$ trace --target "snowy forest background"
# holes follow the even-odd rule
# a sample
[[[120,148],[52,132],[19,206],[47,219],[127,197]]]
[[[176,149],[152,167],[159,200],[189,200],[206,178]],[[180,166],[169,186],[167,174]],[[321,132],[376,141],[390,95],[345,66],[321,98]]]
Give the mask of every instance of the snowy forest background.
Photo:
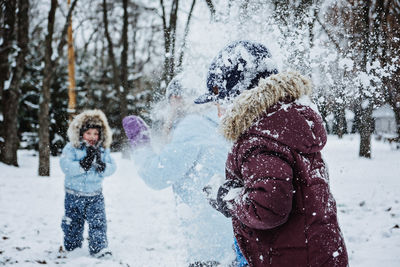
[[[314,98],[327,125],[330,118],[333,124],[327,131],[340,137],[349,131],[360,134],[359,156],[371,158],[371,136],[374,129],[373,110],[385,104],[389,104],[395,115],[396,133],[386,138],[392,142],[399,142],[400,124],[400,1],[396,0],[163,0],[156,1],[146,0],[86,0],[56,1],[2,0],[0,10],[1,36],[0,93],[1,98],[0,131],[0,160],[6,164],[18,166],[17,150],[22,148],[39,150],[39,175],[50,176],[49,157],[60,153],[67,140],[66,131],[71,110],[68,110],[68,86],[67,27],[72,22],[75,56],[76,102],[76,112],[94,107],[103,110],[109,119],[114,135],[113,151],[120,151],[125,143],[121,126],[121,119],[128,114],[139,114],[150,120],[149,112],[153,104],[162,98],[166,85],[177,73],[183,73],[189,87],[199,94],[205,91],[205,78],[208,66],[214,55],[231,40],[246,39],[258,41],[269,47],[281,70],[294,69],[310,77],[314,85]],[[346,124],[346,110],[354,112],[354,124],[349,130]]]

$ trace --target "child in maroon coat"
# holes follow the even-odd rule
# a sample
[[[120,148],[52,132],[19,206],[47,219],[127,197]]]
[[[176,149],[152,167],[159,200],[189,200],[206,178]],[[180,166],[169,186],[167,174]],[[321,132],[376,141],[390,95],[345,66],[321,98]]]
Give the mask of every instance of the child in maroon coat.
[[[336,205],[329,188],[327,169],[320,153],[326,142],[327,138],[321,117],[310,106],[311,85],[309,80],[296,72],[278,73],[265,46],[245,41],[238,41],[223,49],[211,64],[207,81],[209,93],[197,99],[196,103],[216,101],[230,104],[221,106],[227,109],[222,120],[222,131],[226,138],[234,142],[226,163],[226,182],[219,188],[215,208],[227,216],[231,216],[235,234],[241,250],[250,266],[348,266],[348,259],[343,237],[337,221]]]

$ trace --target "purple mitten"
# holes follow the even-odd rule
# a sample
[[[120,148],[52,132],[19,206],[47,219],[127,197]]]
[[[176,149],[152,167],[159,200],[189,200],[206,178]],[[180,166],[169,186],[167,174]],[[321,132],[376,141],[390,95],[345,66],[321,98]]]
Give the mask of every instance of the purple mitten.
[[[130,142],[132,148],[134,149],[138,147],[139,146],[147,144],[150,142],[150,138],[147,124],[139,117],[134,115],[132,115],[124,118],[122,122],[125,133]]]

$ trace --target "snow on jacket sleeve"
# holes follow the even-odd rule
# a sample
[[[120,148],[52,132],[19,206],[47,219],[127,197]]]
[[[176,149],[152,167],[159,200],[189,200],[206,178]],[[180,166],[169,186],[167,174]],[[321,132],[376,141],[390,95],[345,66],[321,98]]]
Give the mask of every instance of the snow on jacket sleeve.
[[[116,170],[116,164],[114,160],[111,156],[110,151],[110,149],[105,149],[104,154],[103,160],[106,165],[106,167],[103,173],[101,173],[101,176],[104,177],[112,175]]]
[[[242,223],[252,228],[265,230],[276,227],[286,222],[292,207],[293,186],[292,183],[293,174],[291,166],[287,162],[276,155],[263,152],[255,151],[243,161],[241,167],[241,174],[244,180],[244,189],[235,203],[234,213]]]
[[[76,148],[72,147],[70,143],[69,143],[64,147],[60,160],[60,165],[62,170],[66,175],[71,176],[75,176],[80,175],[85,173],[84,169],[80,167],[79,160],[76,155]]]
[[[138,172],[140,176],[148,186],[156,190],[161,190],[175,183],[178,179],[182,179],[189,170],[194,167],[194,163],[198,160],[200,148],[196,143],[200,137],[199,136],[199,126],[196,126],[196,116],[188,116],[180,122],[179,122],[173,133],[171,142],[164,147],[160,153],[156,154],[149,145],[134,151],[133,158],[138,167]]]

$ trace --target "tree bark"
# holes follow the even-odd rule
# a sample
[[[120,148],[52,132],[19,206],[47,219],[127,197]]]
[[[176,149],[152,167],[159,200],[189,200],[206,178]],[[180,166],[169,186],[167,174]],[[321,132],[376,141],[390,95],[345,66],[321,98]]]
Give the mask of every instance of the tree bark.
[[[163,28],[164,42],[164,50],[165,54],[163,70],[162,79],[165,83],[167,85],[169,81],[168,72],[169,59],[168,59],[170,47],[170,40],[169,27],[167,26],[167,22],[165,9],[164,2],[163,0],[160,0],[160,2],[162,13],[162,17],[161,15]],[[160,94],[163,94],[163,91],[160,91]]]
[[[371,137],[373,129],[372,108],[372,104],[371,103],[367,104],[366,105],[365,103],[366,107],[361,107],[360,128],[359,126],[360,136],[360,143],[359,156],[362,157],[367,158],[371,158]]]
[[[165,9],[164,1],[160,0],[160,3],[162,11],[162,18],[164,38],[164,49],[165,53],[164,60],[164,65],[162,78],[166,86],[170,82],[175,74],[175,51],[176,35],[177,19],[178,19],[177,15],[179,4],[179,0],[172,0],[171,9],[169,15],[169,20],[167,25],[167,15]],[[164,94],[164,91],[161,91],[160,94]]]
[[[125,118],[128,114],[127,103],[127,95],[129,91],[128,76],[128,65],[127,67],[128,59],[129,44],[128,41],[128,0],[123,0],[123,8],[124,12],[123,17],[122,40],[123,50],[122,48],[121,55],[121,78],[122,90],[120,93],[121,113],[121,118]]]
[[[11,0],[3,2],[4,8],[4,23],[2,26],[1,33],[2,43],[0,47],[0,93],[3,93],[4,85],[5,81],[9,79],[10,70],[10,66],[9,55],[12,50],[12,45],[15,39],[15,34],[14,30],[15,26],[16,12],[15,14],[17,2],[16,0]]]
[[[68,28],[67,32],[68,38],[67,44],[68,42],[68,81],[69,79],[68,98],[69,98],[68,105],[69,121],[71,122],[73,118],[76,114],[76,93],[75,88],[76,90],[75,71],[75,55],[73,43],[73,39],[72,18],[72,12],[67,19],[68,23]],[[70,5],[70,0],[68,0],[68,5]],[[64,36],[61,37],[64,38]]]
[[[359,90],[360,94],[360,99],[359,103],[361,112],[360,125],[359,132],[360,130],[360,143],[359,156],[366,158],[371,158],[371,137],[373,129],[372,108],[373,110],[373,100],[371,96],[366,94],[369,90],[369,88],[362,85]],[[367,65],[369,61],[369,54],[371,48],[370,21],[370,6],[371,2],[369,0],[365,3],[361,3],[363,4],[360,18],[362,27],[361,32],[361,38],[359,41],[360,48],[362,53],[361,71],[368,74]]]
[[[335,105],[334,112],[335,122],[336,124],[335,131],[339,139],[342,139],[344,134],[346,133],[346,127],[347,127],[345,115],[345,105],[342,103],[336,103]]]
[[[131,68],[133,69],[134,73],[135,75],[137,71],[137,59],[136,55],[137,41],[137,31],[138,31],[137,27],[138,17],[139,17],[138,6],[134,6],[135,8],[132,24],[132,49],[131,53],[132,55],[132,64]],[[150,51],[150,46],[149,49]]]
[[[120,89],[120,77],[119,70],[117,66],[112,40],[108,30],[108,26],[109,24],[108,19],[107,8],[107,4],[106,0],[103,0],[103,18],[105,34],[107,41],[108,45],[107,50],[108,48],[108,54],[110,62],[112,66],[113,74],[113,79],[114,91],[115,89],[117,93],[120,97],[121,90]]]
[[[13,124],[14,118],[8,116],[13,116],[13,114],[7,112],[9,107],[8,102],[10,98],[16,97],[15,92],[10,92],[10,84],[5,89],[5,82],[9,80],[10,72],[10,61],[9,57],[12,51],[12,46],[15,40],[15,31],[14,33],[16,15],[15,13],[17,1],[15,0],[11,0],[4,3],[4,22],[1,32],[2,43],[0,47],[0,92],[2,96],[1,100],[2,104],[3,122],[3,130],[0,134],[2,134],[5,140],[4,143],[0,141],[0,161],[10,165],[18,166],[16,154],[11,151],[15,150],[14,140],[10,140],[10,138],[16,137],[16,134],[8,131],[9,124]]]
[[[169,83],[175,75],[175,56],[176,38],[176,34],[178,15],[177,15],[179,4],[179,0],[173,0],[173,2],[171,8],[169,23],[170,45],[170,54],[168,58],[169,59],[168,78],[169,76],[168,83]]]
[[[397,136],[397,142],[400,143],[400,96],[398,102],[394,105],[392,105],[393,111],[394,109],[396,123],[397,127],[397,132],[396,130]],[[398,94],[400,95],[400,93]]]
[[[382,61],[384,65],[389,66],[394,64],[398,66],[400,62],[398,58],[396,62],[392,61],[397,55],[400,50],[400,43],[396,40],[400,40],[400,11],[400,3],[393,1],[388,1],[390,2],[380,0],[377,4],[382,11],[382,17],[381,22],[383,41]],[[400,69],[397,67],[394,73],[389,77],[384,77],[384,82],[386,90],[386,101],[389,102],[395,114],[397,130],[396,129],[397,137],[397,142],[400,143]]]
[[[122,130],[122,119],[128,115],[128,105],[127,96],[130,89],[128,82],[128,53],[129,49],[128,34],[129,19],[128,8],[128,0],[123,0],[123,11],[124,9],[123,18],[122,36],[122,40],[121,63],[121,84],[122,86],[120,94],[120,101],[121,113],[120,111],[121,118],[119,121],[118,125]],[[130,151],[125,149],[125,147],[129,147],[128,141],[125,135],[121,133],[120,140],[123,154],[123,158],[130,158]]]
[[[50,147],[49,128],[50,124],[49,117],[50,90],[52,78],[53,62],[51,58],[53,51],[52,46],[55,16],[56,9],[58,4],[56,0],[52,0],[50,9],[48,17],[47,34],[45,40],[44,73],[43,84],[39,104],[39,167],[38,172],[40,176],[50,176]]]
[[[5,133],[4,138],[5,140],[1,155],[1,161],[10,165],[18,166],[17,151],[19,146],[18,127],[18,112],[21,80],[25,71],[25,59],[27,54],[29,37],[28,38],[29,26],[29,0],[18,0],[18,19],[17,24],[18,26],[17,39],[19,50],[16,60],[16,64],[13,70],[13,74],[9,89],[5,90],[2,98],[3,106],[4,125]]]

